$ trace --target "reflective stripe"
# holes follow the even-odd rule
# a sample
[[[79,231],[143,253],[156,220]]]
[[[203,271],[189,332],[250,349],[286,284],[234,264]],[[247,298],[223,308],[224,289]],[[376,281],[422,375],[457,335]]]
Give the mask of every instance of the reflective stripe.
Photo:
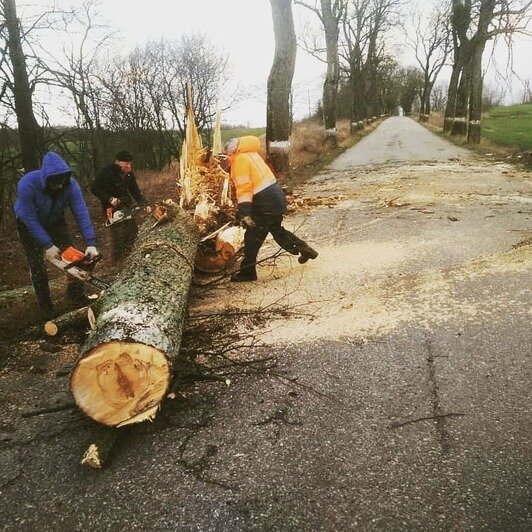
[[[274,179],[266,182],[264,182],[258,187],[257,187],[253,190],[254,194],[255,194],[267,188],[276,182],[276,180]]]
[[[238,203],[252,202],[252,195],[245,194],[238,197]]]

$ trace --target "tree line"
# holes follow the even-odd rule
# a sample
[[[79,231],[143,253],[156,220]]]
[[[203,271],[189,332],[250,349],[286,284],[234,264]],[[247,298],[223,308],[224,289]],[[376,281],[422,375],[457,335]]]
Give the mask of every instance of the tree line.
[[[12,200],[15,185],[23,170],[38,168],[43,152],[54,148],[67,157],[83,184],[124,145],[136,153],[136,165],[160,170],[178,154],[184,131],[187,101],[186,82],[192,84],[195,116],[200,129],[207,135],[215,117],[219,90],[226,77],[227,60],[204,35],[188,35],[176,40],[153,41],[122,56],[115,52],[119,40],[99,19],[96,0],[85,0],[76,10],[54,10],[20,21],[15,0],[0,0],[0,212],[3,216]],[[404,43],[412,49],[416,64],[405,67],[399,64],[389,36],[404,27],[409,0],[270,0],[276,51],[267,85],[266,141],[269,160],[276,171],[287,171],[291,122],[292,83],[297,46],[324,61],[326,68],[320,110],[326,139],[335,143],[337,118],[349,118],[352,124],[380,115],[394,113],[400,105],[406,115],[418,108],[420,119],[425,121],[433,108],[445,109],[445,132],[466,136],[470,142],[479,142],[481,133],[482,87],[482,58],[488,41],[503,37],[510,46],[513,34],[526,32],[531,0],[444,0],[422,14],[412,15]],[[294,32],[293,6],[311,13],[319,23],[319,31]],[[64,108],[74,126],[62,127],[53,124],[48,112],[59,105]],[[448,88],[437,77],[446,63],[453,68]],[[58,49],[50,50],[43,43],[52,41],[62,43]],[[227,109],[238,97],[235,93],[224,100]]]
[[[219,88],[224,81],[227,58],[217,51],[205,35],[187,35],[173,41],[162,39],[137,48],[124,55],[113,53],[119,43],[112,31],[99,22],[96,2],[88,1],[76,10],[46,12],[23,23],[18,16],[15,0],[0,0],[0,186],[2,215],[12,203],[16,181],[23,172],[39,167],[43,153],[51,149],[59,151],[71,164],[82,184],[86,185],[97,170],[114,158],[114,153],[124,146],[135,153],[136,165],[141,168],[162,169],[177,156],[184,134],[187,99],[186,86],[187,80],[193,84],[195,117],[199,127],[208,136],[215,115]],[[47,112],[52,108],[62,106],[71,126],[55,125]],[[42,42],[62,42],[60,49],[49,50]],[[225,104],[230,105],[237,95],[233,93]]]
[[[455,135],[466,135],[469,142],[480,142],[483,79],[482,58],[488,42],[503,38],[511,49],[513,35],[519,33],[528,34],[531,0],[446,0],[434,3],[431,9],[409,16],[407,12],[409,0],[294,0],[295,4],[300,5],[317,15],[322,30],[316,34],[307,34],[302,37],[302,46],[310,53],[326,62],[327,69],[322,98],[324,127],[333,132],[339,115],[355,121],[390,112],[400,105],[406,114],[412,113],[414,102],[419,102],[420,120],[426,120],[434,104],[440,109],[445,103],[445,130]],[[416,65],[407,67],[398,65],[395,52],[387,45],[392,30],[405,26],[405,18],[410,18],[411,28],[406,34],[406,44],[413,50]],[[436,82],[443,67],[448,64],[452,67],[451,78],[445,95]]]

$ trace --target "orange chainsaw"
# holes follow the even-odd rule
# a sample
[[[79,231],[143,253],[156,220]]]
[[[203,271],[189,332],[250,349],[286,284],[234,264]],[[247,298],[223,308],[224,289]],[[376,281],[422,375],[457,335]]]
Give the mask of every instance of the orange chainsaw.
[[[65,249],[61,254],[61,260],[52,258],[47,258],[48,261],[61,270],[72,276],[101,290],[110,288],[110,283],[92,275],[92,271],[101,258],[101,255],[91,259],[86,257],[84,253],[71,246]]]

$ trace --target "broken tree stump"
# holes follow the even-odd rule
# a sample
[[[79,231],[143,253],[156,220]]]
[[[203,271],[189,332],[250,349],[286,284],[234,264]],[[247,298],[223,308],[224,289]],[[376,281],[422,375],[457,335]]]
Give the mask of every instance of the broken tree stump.
[[[173,205],[165,222],[154,226],[150,219],[142,225],[135,247],[118,279],[102,297],[95,326],[80,349],[80,357],[71,376],[71,388],[76,404],[88,416],[104,425],[117,427],[153,418],[169,386],[172,370],[172,361],[179,353],[188,296],[199,238],[198,230],[189,214],[178,207]]]
[[[109,427],[99,426],[93,430],[86,450],[81,460],[81,465],[98,469],[101,469],[108,460],[114,445],[119,435],[120,429]]]

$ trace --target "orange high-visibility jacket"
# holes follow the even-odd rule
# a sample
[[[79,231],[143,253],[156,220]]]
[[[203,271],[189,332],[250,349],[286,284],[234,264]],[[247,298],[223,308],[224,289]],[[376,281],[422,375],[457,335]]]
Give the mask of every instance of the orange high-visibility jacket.
[[[276,179],[273,173],[259,154],[260,146],[260,140],[254,136],[244,136],[228,142],[226,146],[226,152],[229,158],[230,166],[230,176],[235,186],[237,199],[240,208],[244,204],[251,204],[253,200],[253,196],[276,183]]]

